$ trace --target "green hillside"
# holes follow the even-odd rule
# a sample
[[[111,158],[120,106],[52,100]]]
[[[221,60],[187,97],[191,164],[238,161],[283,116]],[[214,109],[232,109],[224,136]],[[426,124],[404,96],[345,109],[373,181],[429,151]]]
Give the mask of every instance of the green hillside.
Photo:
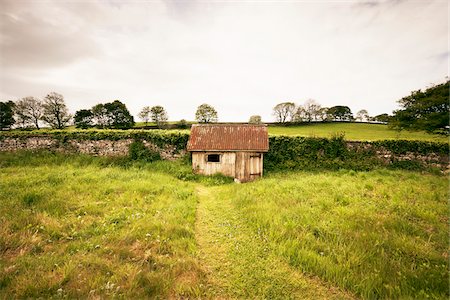
[[[389,129],[387,125],[381,124],[353,123],[316,123],[312,124],[308,124],[295,126],[269,126],[269,133],[276,135],[295,135],[309,137],[329,137],[335,134],[344,133],[345,135],[345,139],[352,140],[358,140],[367,141],[393,139],[416,140],[429,141],[448,142],[448,138],[444,136],[429,134],[425,132],[415,131],[398,131]]]

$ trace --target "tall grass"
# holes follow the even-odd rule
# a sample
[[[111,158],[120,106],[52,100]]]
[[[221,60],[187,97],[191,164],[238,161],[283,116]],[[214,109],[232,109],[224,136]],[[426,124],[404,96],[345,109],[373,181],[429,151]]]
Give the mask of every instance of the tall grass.
[[[198,297],[201,293],[201,284],[204,280],[204,274],[196,256],[196,245],[194,233],[196,198],[192,183],[181,181],[160,171],[165,167],[163,163],[147,164],[145,168],[122,161],[84,156],[68,156],[43,152],[32,155],[27,153],[11,154],[0,154],[0,288],[0,299],[12,296],[19,298],[57,297],[78,298],[114,297],[139,298]]]
[[[242,218],[269,247],[293,266],[303,271],[320,277],[367,299],[388,298],[449,298],[448,253],[448,182],[445,177],[398,171],[379,170],[371,172],[359,172],[349,171],[317,173],[301,172],[274,175],[270,178],[242,186],[225,186],[217,196],[218,200],[231,198]]]
[[[231,267],[225,272],[239,290],[230,294],[251,296],[253,287],[267,287],[271,284],[260,284],[259,280],[272,280],[278,289],[291,285],[283,281],[292,268],[312,275],[364,298],[448,298],[448,243],[448,179],[443,176],[403,171],[378,170],[369,172],[342,171],[330,172],[296,172],[270,173],[262,179],[248,184],[228,184],[232,180],[221,175],[209,177],[193,175],[188,160],[149,162],[124,158],[104,158],[81,155],[69,155],[38,151],[33,152],[0,153],[0,298],[89,298],[190,298],[213,297],[209,289],[216,274],[205,272],[204,261],[199,261],[197,240],[202,232],[194,229],[199,199],[208,197],[203,213],[203,233],[208,232],[211,244],[220,243],[236,249],[227,253],[207,252],[209,248],[202,248],[203,255],[218,256],[215,260],[226,268],[227,263],[238,262],[242,265]],[[283,293],[275,289],[261,294],[282,297]],[[273,262],[284,261],[278,273]],[[242,249],[234,246],[251,244],[256,239],[255,245]],[[225,233],[220,237],[214,237],[215,233]],[[205,193],[199,198],[199,190]],[[272,262],[266,267],[264,261]]]

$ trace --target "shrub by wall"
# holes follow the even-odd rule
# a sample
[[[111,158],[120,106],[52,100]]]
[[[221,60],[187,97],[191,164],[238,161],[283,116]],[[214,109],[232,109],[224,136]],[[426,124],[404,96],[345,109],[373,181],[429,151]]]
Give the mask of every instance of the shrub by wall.
[[[370,142],[353,142],[345,141],[343,136],[336,136],[330,139],[286,136],[269,136],[269,142],[270,146],[269,151],[264,157],[265,169],[270,170],[295,169],[338,169],[342,168],[358,170],[369,170],[381,166],[386,166],[403,169],[411,169],[418,170],[430,168],[444,169],[448,167],[448,157],[449,145],[444,143],[398,140],[390,140]]]
[[[270,151],[264,156],[264,169],[269,170],[306,169],[341,169],[368,170],[381,166],[404,169],[419,170],[434,168],[443,170],[448,168],[449,158],[449,145],[444,143],[398,140],[389,140],[369,142],[355,142],[345,141],[343,136],[336,136],[331,139],[288,136],[269,136]],[[134,141],[142,141],[146,148],[154,152],[159,152],[164,159],[171,159],[183,156],[186,151],[186,147],[189,136],[187,132],[172,130],[107,130],[49,131],[42,130],[38,131],[13,131],[0,133],[0,151],[11,151],[21,149],[62,149],[68,151],[99,155],[128,155],[130,144]]]
[[[69,140],[76,140],[80,141],[87,140],[95,140],[93,141],[103,140],[116,141],[129,139],[136,140],[144,140],[153,144],[159,147],[164,147],[168,145],[173,146],[178,150],[185,150],[189,135],[189,134],[185,132],[173,130],[169,131],[163,130],[86,130],[69,131],[63,130],[40,130],[38,131],[13,131],[0,133],[0,140],[7,138],[17,138],[22,139],[36,137],[45,137],[55,139],[63,143]]]
[[[130,146],[134,151],[136,146],[132,145],[134,141],[138,141],[148,149],[148,153],[158,154],[165,159],[175,159],[185,155],[186,151],[185,149],[189,135],[185,132],[156,130],[147,131],[133,130],[126,131],[118,130],[85,130],[83,131],[13,131],[0,133],[0,151],[31,150],[45,149],[49,150],[72,153],[80,153],[103,156],[126,156],[130,154]]]

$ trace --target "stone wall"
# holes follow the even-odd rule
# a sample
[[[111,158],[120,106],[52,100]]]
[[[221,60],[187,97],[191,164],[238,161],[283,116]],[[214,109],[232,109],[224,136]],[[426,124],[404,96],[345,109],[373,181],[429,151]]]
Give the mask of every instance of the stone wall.
[[[86,140],[70,139],[66,142],[62,142],[58,139],[46,136],[35,137],[6,137],[0,140],[0,151],[34,150],[43,149],[72,153],[80,153],[101,156],[127,156],[129,146],[133,141],[133,139],[106,140]],[[425,166],[439,168],[439,169],[449,171],[449,156],[432,153],[423,154],[411,152],[407,152],[402,154],[394,153],[381,147],[374,147],[371,143],[355,142],[347,142],[347,148],[356,151],[365,151],[370,150],[374,151],[374,155],[386,165],[396,162],[411,161],[419,162]],[[163,159],[173,160],[186,155],[186,150],[177,150],[175,146],[171,145],[167,145],[164,147],[159,147],[149,141],[143,140],[144,145],[151,150],[159,152]]]
[[[439,155],[435,153],[431,153],[423,154],[412,152],[408,152],[399,154],[381,147],[375,147],[369,143],[357,142],[351,141],[353,142],[347,142],[347,147],[354,151],[358,151],[362,150],[364,151],[371,150],[375,152],[375,156],[380,160],[386,165],[388,165],[395,161],[398,162],[418,162],[424,165],[424,166],[436,168],[443,170],[446,172],[450,171],[449,159],[449,155]]]
[[[129,145],[134,141],[131,139],[126,139],[113,141],[111,140],[70,140],[65,143],[60,142],[58,139],[54,139],[50,137],[30,137],[28,138],[5,138],[0,140],[0,151],[34,150],[44,149],[49,150],[72,153],[80,153],[99,156],[124,156],[128,155],[128,151]],[[179,158],[186,154],[186,150],[177,151],[176,147],[169,145],[163,148],[157,146],[145,140],[143,142],[146,147],[154,151],[158,151],[163,159],[172,160]]]

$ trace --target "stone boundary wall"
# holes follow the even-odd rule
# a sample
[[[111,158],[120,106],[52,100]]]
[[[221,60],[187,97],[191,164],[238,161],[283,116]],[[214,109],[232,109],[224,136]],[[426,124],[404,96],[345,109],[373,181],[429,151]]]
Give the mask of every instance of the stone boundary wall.
[[[111,140],[69,140],[63,143],[56,139],[49,137],[30,137],[28,138],[5,138],[0,141],[0,151],[34,150],[39,150],[43,149],[71,153],[80,153],[98,156],[128,156],[129,146],[133,141],[133,139]],[[143,140],[144,145],[151,150],[159,152],[162,158],[168,160],[173,160],[181,157],[187,154],[185,150],[178,151],[175,146],[168,145],[163,148],[157,146],[147,141]]]
[[[35,150],[43,149],[71,153],[80,153],[99,156],[127,156],[129,146],[133,141],[133,139],[105,140],[86,140],[70,139],[64,142],[58,139],[47,136],[38,137],[34,136],[25,138],[7,137],[0,139],[0,151]],[[433,153],[422,154],[413,152],[408,152],[401,154],[395,153],[382,147],[376,147],[370,143],[349,141],[346,144],[348,149],[354,151],[365,151],[373,149],[377,158],[387,165],[395,161],[417,161],[423,163],[425,166],[438,168],[442,170],[450,171],[449,159],[448,155],[440,155]],[[183,156],[188,152],[184,149],[179,151],[174,145],[167,145],[163,147],[159,147],[149,141],[143,140],[144,145],[151,150],[159,152],[162,158],[168,160],[173,160]]]
[[[350,141],[346,142],[348,149],[355,151],[375,149],[375,156],[380,160],[386,165],[390,164],[394,161],[414,161],[419,162],[426,166],[440,169],[449,172],[450,170],[450,166],[449,155],[441,155],[434,153],[421,154],[414,152],[408,152],[401,154],[395,153],[382,147],[375,147],[369,143],[361,142]]]

